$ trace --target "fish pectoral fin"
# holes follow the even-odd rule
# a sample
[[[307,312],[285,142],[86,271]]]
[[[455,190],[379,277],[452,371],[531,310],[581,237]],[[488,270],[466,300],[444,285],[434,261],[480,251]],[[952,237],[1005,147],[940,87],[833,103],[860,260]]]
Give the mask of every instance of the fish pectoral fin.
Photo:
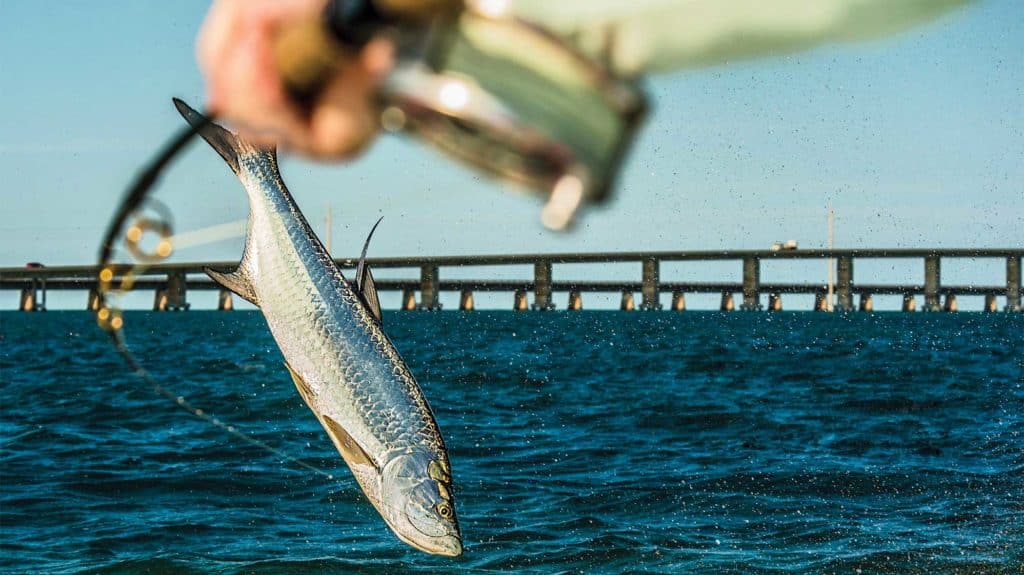
[[[370,466],[379,473],[380,469],[379,467],[370,456],[343,427],[329,416],[324,415],[320,417],[325,429],[346,462],[351,466]]]
[[[218,284],[236,294],[254,305],[259,306],[258,299],[251,283],[248,278],[242,271],[242,266],[239,266],[234,272],[221,272],[208,268],[204,268],[205,273]]]

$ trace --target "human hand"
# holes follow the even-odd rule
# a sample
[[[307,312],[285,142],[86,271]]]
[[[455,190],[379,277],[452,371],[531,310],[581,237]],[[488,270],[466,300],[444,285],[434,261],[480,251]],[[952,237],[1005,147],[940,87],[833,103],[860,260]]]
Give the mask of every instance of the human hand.
[[[340,55],[329,77],[312,100],[300,104],[289,95],[274,57],[274,45],[283,30],[319,21],[327,0],[215,0],[208,13],[197,40],[197,58],[207,83],[207,109],[227,120],[244,136],[264,145],[277,144],[313,157],[325,159],[342,159],[355,155],[369,143],[379,128],[374,96],[378,84],[393,65],[393,44],[383,37],[374,38],[356,53]]]

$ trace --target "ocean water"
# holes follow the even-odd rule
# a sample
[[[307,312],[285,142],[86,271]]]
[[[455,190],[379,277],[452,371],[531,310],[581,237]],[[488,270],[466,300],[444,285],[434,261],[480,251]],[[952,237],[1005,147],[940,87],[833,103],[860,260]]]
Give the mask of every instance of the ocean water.
[[[86,312],[0,315],[0,567],[3,573],[206,574],[399,573],[733,573],[754,574],[885,573],[1024,573],[1024,314],[623,313],[594,311],[573,314],[492,312],[385,313],[386,327],[421,383],[449,445],[467,553],[455,559],[425,555],[397,541],[364,497],[314,418],[300,400],[259,312],[127,313],[128,338],[146,366],[175,393],[270,445],[337,476],[333,481],[233,437],[161,398],[130,372]]]

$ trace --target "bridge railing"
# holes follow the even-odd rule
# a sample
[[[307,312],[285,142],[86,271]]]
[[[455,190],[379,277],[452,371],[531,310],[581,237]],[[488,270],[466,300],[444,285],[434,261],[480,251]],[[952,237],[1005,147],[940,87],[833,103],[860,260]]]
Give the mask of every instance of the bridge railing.
[[[904,295],[904,311],[916,309],[915,295],[924,295],[922,310],[956,310],[956,295],[985,295],[985,311],[997,310],[997,296],[1005,297],[1004,310],[1021,311],[1021,264],[1024,248],[899,249],[670,251],[525,254],[368,258],[372,268],[419,269],[419,278],[379,280],[378,290],[402,292],[402,309],[440,309],[439,294],[445,291],[460,291],[460,309],[472,309],[472,291],[514,292],[514,309],[555,309],[552,292],[569,292],[568,309],[581,309],[583,292],[622,292],[621,309],[634,309],[633,293],[641,293],[640,309],[661,309],[660,293],[672,292],[672,309],[685,310],[685,293],[722,293],[721,310],[734,309],[733,294],[741,294],[740,309],[762,310],[761,295],[768,293],[768,310],[781,310],[781,295],[799,293],[816,295],[815,309],[872,310],[874,294]],[[20,290],[19,310],[44,309],[47,290],[89,290],[88,306],[96,306],[96,265],[21,268],[0,268],[0,290]],[[133,290],[154,290],[154,309],[187,309],[187,290],[223,290],[204,276],[204,268],[231,269],[237,262],[189,262],[152,265],[133,278]],[[836,275],[834,287],[815,282],[802,283],[764,283],[759,279],[762,261],[830,259]],[[944,285],[941,281],[941,261],[954,258],[1006,259],[1006,282],[1002,285]],[[893,258],[923,260],[923,281],[919,284],[855,283],[854,260]],[[736,261],[742,265],[742,282],[662,282],[659,275],[662,262],[692,262],[696,261]],[[553,266],[561,264],[599,264],[634,262],[640,264],[640,278],[615,281],[554,281]],[[533,265],[533,280],[461,279],[442,279],[441,268],[516,266]],[[134,266],[130,265],[112,265],[115,287]],[[219,299],[222,310],[231,308],[231,294],[224,291]],[[342,268],[355,268],[355,258],[343,258],[335,260]],[[533,306],[528,305],[528,292],[533,294]],[[854,295],[860,295],[860,303],[855,308]]]

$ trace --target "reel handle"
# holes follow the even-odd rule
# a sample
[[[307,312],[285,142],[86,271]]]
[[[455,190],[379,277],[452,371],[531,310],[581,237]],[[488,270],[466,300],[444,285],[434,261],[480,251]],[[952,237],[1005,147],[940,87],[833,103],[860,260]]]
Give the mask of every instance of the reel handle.
[[[285,28],[275,38],[272,48],[272,55],[287,95],[300,105],[306,106],[314,102],[326,84],[333,76],[340,62],[353,53],[353,48],[347,48],[334,37],[324,22],[313,20]]]
[[[321,18],[288,27],[279,33],[272,47],[272,55],[288,95],[301,104],[307,105],[315,100],[329,79],[336,73],[339,63],[355,54],[382,30],[402,22],[417,22],[427,23],[438,15],[461,9],[462,0],[328,0]]]

